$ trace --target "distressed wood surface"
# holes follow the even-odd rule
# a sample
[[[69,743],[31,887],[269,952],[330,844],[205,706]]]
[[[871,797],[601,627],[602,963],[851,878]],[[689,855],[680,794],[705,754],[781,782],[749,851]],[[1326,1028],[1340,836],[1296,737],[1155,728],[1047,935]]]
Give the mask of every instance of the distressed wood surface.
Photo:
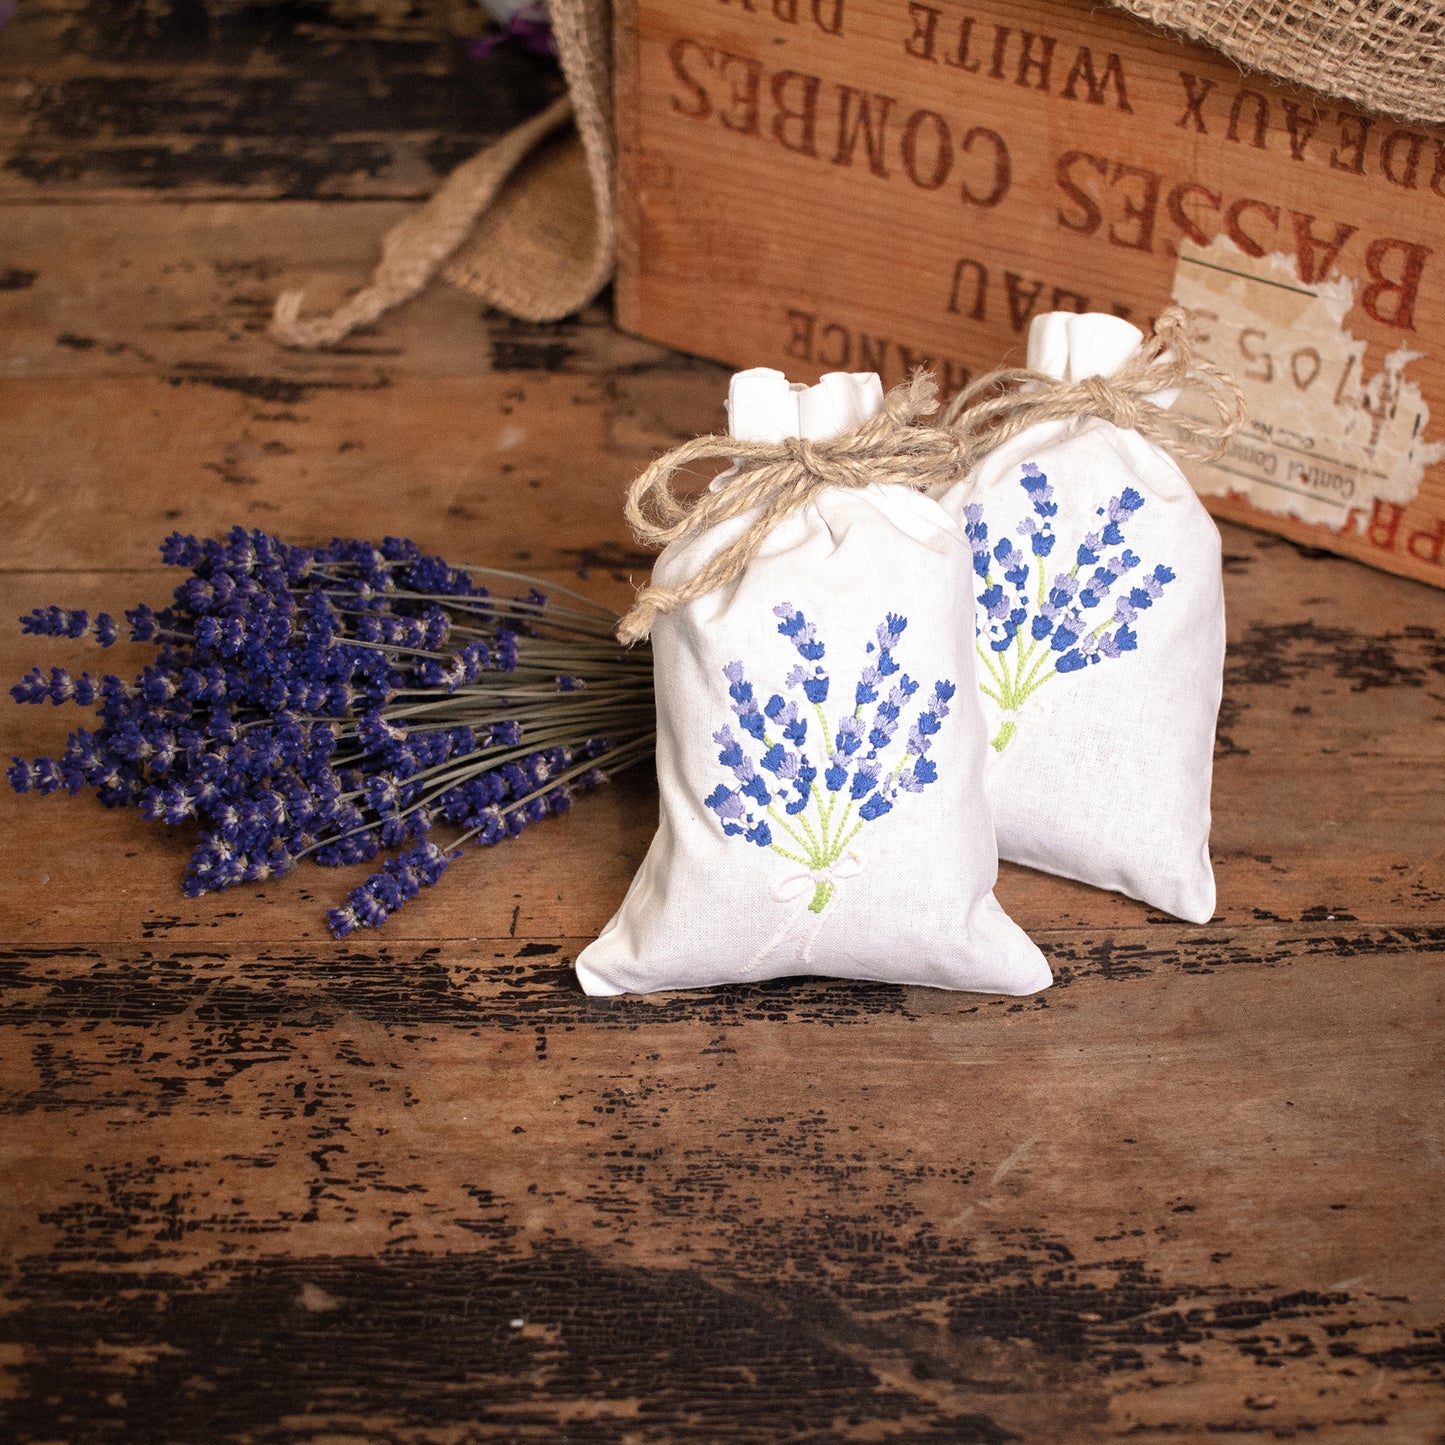
[[[1442,1277],[1441,966],[1445,945],[1445,594],[1227,525],[1228,658],[1214,774],[1219,916],[1192,929],[1115,896],[1005,865],[998,896],[1051,957],[1058,983],[1029,1001],[807,979],[640,999],[587,1000],[569,964],[617,904],[656,822],[652,781],[630,775],[505,847],[476,853],[377,933],[333,944],[320,917],[355,877],[327,870],[192,903],[180,896],[185,837],[85,800],[0,800],[0,1439],[31,1442],[886,1440],[1438,1442],[1445,1431],[1445,1281]],[[288,200],[260,165],[163,196],[81,134],[72,177],[14,181],[30,138],[0,137],[0,386],[0,619],[52,601],[90,607],[161,601],[171,583],[154,550],[164,533],[254,522],[296,539],[403,531],[455,558],[525,566],[620,604],[646,569],[619,520],[624,482],[662,447],[720,424],[725,372],[613,332],[602,306],[557,327],[520,326],[439,290],[327,357],[278,353],[262,335],[269,296],[296,281],[339,299],[403,209],[386,173],[365,201]],[[326,59],[368,47],[386,76],[445,46],[462,22],[447,8],[151,6],[33,5],[0,34],[0,72],[59,87],[131,69],[180,107],[197,75],[259,56],[312,98],[277,121],[275,147],[290,154],[328,130]],[[6,702],[4,755],[53,750],[73,718]],[[23,637],[0,627],[0,672],[82,661],[80,647]],[[375,132],[393,155],[414,119],[382,109]],[[480,104],[479,135],[515,101]],[[106,664],[129,669],[143,650],[121,645]]]
[[[0,196],[53,201],[185,197],[425,197],[455,165],[532,113],[560,87],[550,66],[512,46],[481,60],[470,59],[466,40],[483,28],[480,11],[460,0],[289,3],[285,0],[176,0],[118,4],[108,0],[25,0],[0,41]]]

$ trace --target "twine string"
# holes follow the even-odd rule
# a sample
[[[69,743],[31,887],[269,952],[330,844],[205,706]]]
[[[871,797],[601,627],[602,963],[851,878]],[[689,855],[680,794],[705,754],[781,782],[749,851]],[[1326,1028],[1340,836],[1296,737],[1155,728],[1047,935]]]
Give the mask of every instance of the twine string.
[[[1123,429],[1135,431],[1182,460],[1208,461],[1219,457],[1244,421],[1246,406],[1242,390],[1231,376],[1196,353],[1185,310],[1172,305],[1159,316],[1152,335],[1114,373],[1067,383],[1023,368],[997,370],[981,377],[951,400],[941,419],[964,443],[964,471],[971,471],[989,454],[1033,425],[1083,416],[1098,417]],[[1214,420],[1201,419],[1160,406],[1148,399],[1158,392],[1193,389],[1214,412]]]
[[[686,581],[672,588],[653,584],[641,589],[616,634],[625,645],[648,638],[654,619],[734,581],[753,559],[767,534],[828,487],[855,488],[887,482],[927,491],[970,474],[987,455],[1033,425],[1088,415],[1138,433],[1185,459],[1206,460],[1220,455],[1242,423],[1246,404],[1241,389],[1225,372],[1196,355],[1182,308],[1170,307],[1158,318],[1153,335],[1111,375],[1067,383],[1023,368],[989,372],[953,399],[937,424],[919,423],[939,410],[933,375],[921,369],[887,394],[879,414],[829,440],[750,441],[712,434],[683,443],[651,464],[630,486],[624,513],[639,544],[656,549],[749,514],[751,522]],[[674,481],[696,462],[723,459],[734,463],[726,485],[690,500],[677,493]],[[1194,387],[1214,410],[1214,421],[1176,414],[1148,400],[1151,394]]]
[[[731,582],[744,570],[769,532],[827,487],[860,488],[876,482],[895,482],[922,490],[959,474],[960,442],[943,428],[912,424],[938,410],[937,387],[931,374],[919,369],[907,382],[890,390],[878,414],[828,441],[786,438],[778,442],[748,441],[725,435],[707,435],[684,443],[651,464],[631,485],[624,511],[637,541],[655,549],[750,513],[751,525],[685,582],[673,588],[653,584],[642,589],[618,629],[619,640],[628,644],[647,638],[653,619]],[[688,501],[678,495],[674,484],[678,475],[697,462],[730,458],[734,469],[725,486]]]

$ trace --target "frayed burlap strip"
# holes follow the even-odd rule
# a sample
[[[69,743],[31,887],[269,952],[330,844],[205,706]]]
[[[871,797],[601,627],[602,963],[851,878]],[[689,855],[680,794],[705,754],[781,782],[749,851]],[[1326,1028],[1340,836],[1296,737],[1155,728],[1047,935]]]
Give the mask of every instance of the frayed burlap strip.
[[[1424,0],[1272,0],[1113,0],[1116,5],[1146,20],[1217,48],[1240,65],[1354,102],[1364,108],[1427,123],[1445,123],[1445,9]]]
[[[277,298],[271,335],[284,345],[301,348],[328,347],[424,290],[436,274],[509,313],[533,322],[555,320],[587,305],[610,278],[615,260],[614,196],[610,64],[610,7],[607,0],[550,0],[548,13],[569,93],[456,169],[424,206],[401,222],[383,239],[381,259],[369,284],[328,315],[303,319],[304,292],[288,291]],[[560,134],[570,117],[576,128]]]
[[[572,106],[575,132],[549,139],[516,172],[442,272],[443,279],[526,321],[551,321],[581,309],[611,280],[616,251],[610,6],[607,0],[549,0],[549,16]]]
[[[938,411],[934,378],[922,370],[886,395],[881,413],[828,441],[749,442],[711,434],[682,444],[653,463],[630,487],[624,513],[639,543],[657,549],[732,519],[750,517],[745,530],[679,587],[645,586],[617,630],[618,639],[627,645],[648,638],[653,619],[730,583],[742,573],[770,531],[826,488],[892,483],[930,492],[972,472],[989,453],[1031,425],[1091,415],[1132,430],[1186,458],[1218,456],[1244,420],[1244,398],[1237,384],[1218,368],[1194,356],[1183,311],[1171,307],[1160,316],[1153,336],[1114,374],[1068,384],[1028,370],[1001,370],[983,376],[949,405],[941,425],[918,425],[917,419]],[[734,469],[724,485],[687,503],[674,490],[675,476],[696,462],[730,458]],[[1147,400],[1154,393],[1195,387],[1216,411],[1215,422],[1174,414]]]

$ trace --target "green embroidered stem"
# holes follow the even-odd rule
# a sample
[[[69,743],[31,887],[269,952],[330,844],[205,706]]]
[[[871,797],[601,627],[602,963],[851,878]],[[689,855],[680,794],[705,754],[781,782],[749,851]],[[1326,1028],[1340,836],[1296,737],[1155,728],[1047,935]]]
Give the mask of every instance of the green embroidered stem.
[[[793,838],[800,848],[807,850],[816,845],[799,835],[791,826],[778,816],[775,810],[770,805],[767,811],[769,817],[776,825]]]
[[[1056,674],[1051,664],[1051,653],[1047,645],[1039,654],[1039,643],[1031,640],[1025,643],[1024,635],[1020,630],[1011,646],[999,656],[997,664],[985,652],[981,645],[976,645],[978,653],[997,686],[997,691],[980,682],[980,691],[995,702],[1004,714],[1016,714],[1041,686]],[[991,748],[1000,753],[1009,745],[1017,731],[1016,720],[1007,717],[991,741]]]
[[[809,844],[814,853],[819,853],[823,852],[823,846],[808,819],[806,810],[795,815],[808,836]]]
[[[779,844],[773,843],[770,849],[781,856],[802,866],[810,869],[815,866],[812,860],[793,853],[783,848]]]
[[[992,679],[1001,691],[1007,689],[1007,666],[1006,659],[1000,659],[1002,665],[1002,674],[990,655],[981,644],[976,643],[976,651],[979,658],[987,669]]]

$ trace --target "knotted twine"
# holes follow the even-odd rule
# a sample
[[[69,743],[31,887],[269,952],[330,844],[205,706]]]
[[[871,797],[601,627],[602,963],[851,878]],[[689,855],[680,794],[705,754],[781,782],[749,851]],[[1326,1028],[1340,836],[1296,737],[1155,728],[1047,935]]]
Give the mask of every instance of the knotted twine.
[[[767,534],[828,487],[860,488],[876,482],[895,482],[922,490],[956,474],[962,449],[956,436],[938,427],[912,425],[916,418],[937,412],[937,389],[932,375],[920,369],[905,383],[887,392],[880,413],[831,439],[814,441],[789,436],[777,442],[749,441],[726,435],[709,435],[689,440],[651,464],[630,486],[624,513],[639,544],[657,548],[751,512],[751,525],[678,587],[646,586],[618,627],[617,638],[627,645],[648,638],[653,619],[731,582],[746,568]],[[731,458],[735,469],[723,487],[700,495],[690,506],[673,489],[675,475],[697,461]]]
[[[988,454],[1033,425],[1091,415],[1137,433],[1183,460],[1210,461],[1221,455],[1245,419],[1246,403],[1241,387],[1226,372],[1195,353],[1186,311],[1173,305],[1159,315],[1152,335],[1112,374],[1066,382],[1023,368],[1000,369],[982,376],[950,401],[942,420],[964,442],[963,472],[972,471]],[[1168,409],[1148,400],[1153,394],[1192,388],[1216,413],[1213,421]]]
[[[770,531],[829,487],[860,488],[876,483],[895,483],[926,492],[968,474],[993,450],[1035,424],[1091,415],[1133,431],[1187,459],[1206,460],[1220,455],[1244,419],[1245,403],[1240,387],[1225,372],[1194,354],[1184,311],[1172,306],[1159,317],[1153,335],[1112,375],[1068,383],[1028,369],[1002,369],[983,376],[951,401],[938,426],[917,423],[938,410],[936,381],[924,369],[888,392],[877,416],[822,442],[790,437],[774,442],[747,441],[725,435],[706,435],[682,444],[652,463],[630,486],[624,513],[639,544],[657,549],[747,514],[752,518],[743,532],[678,587],[645,586],[616,630],[619,640],[627,645],[648,638],[653,620],[732,582],[743,572]],[[674,491],[674,478],[692,464],[710,459],[731,459],[734,469],[724,485],[687,502]],[[1148,400],[1151,394],[1189,387],[1197,389],[1217,414],[1214,422],[1171,412]]]

